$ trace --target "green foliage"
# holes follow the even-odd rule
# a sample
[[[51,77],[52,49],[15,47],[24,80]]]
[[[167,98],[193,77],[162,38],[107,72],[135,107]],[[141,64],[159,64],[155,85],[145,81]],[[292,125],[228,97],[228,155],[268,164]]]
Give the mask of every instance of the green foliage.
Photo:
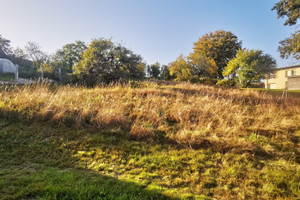
[[[78,80],[89,85],[94,85],[101,82],[107,83],[116,81],[134,79],[140,79],[144,77],[144,65],[142,65],[142,58],[134,53],[128,49],[120,45],[115,45],[112,41],[103,39],[94,39],[91,43],[86,51],[83,53],[82,58],[75,66],[75,74],[77,74]]]
[[[300,4],[299,0],[282,0],[275,4],[275,6],[271,9],[277,11],[278,18],[282,18],[287,17],[287,18],[284,24],[285,26],[287,25],[291,26],[292,25],[296,25],[297,21],[300,17]],[[295,33],[292,34],[290,38],[286,38],[285,40],[280,41],[280,46],[277,48],[280,53],[281,58],[287,58],[291,56],[299,60],[300,60],[300,31],[296,29]]]
[[[159,63],[157,61],[157,63],[150,65],[147,66],[147,71],[150,77],[153,78],[159,78],[160,72],[160,68],[161,68]]]
[[[297,23],[297,19],[300,18],[300,4],[299,0],[281,0],[277,3],[276,3],[272,9],[272,10],[276,10],[278,17],[278,18],[282,18],[287,17],[286,21],[285,21],[284,25],[294,25]]]
[[[64,75],[65,75],[68,73],[72,73],[74,65],[79,62],[83,53],[87,48],[87,47],[84,42],[80,41],[77,41],[74,43],[67,44],[62,47],[62,49],[57,50],[57,51],[53,57],[52,60],[52,65],[56,66],[54,67],[57,68],[61,68]]]
[[[292,37],[287,38],[284,40],[280,41],[280,45],[278,48],[278,49],[280,53],[280,57],[283,58],[287,58],[290,56],[291,56],[299,60],[300,60],[300,30],[295,33],[290,36]]]
[[[201,37],[194,45],[194,52],[190,54],[190,58],[194,64],[198,64],[200,60],[204,59],[205,63],[209,65],[210,70],[210,74],[216,74],[216,78],[217,77],[221,79],[223,78],[222,72],[225,67],[230,59],[234,58],[237,52],[241,47],[242,42],[237,40],[237,36],[229,31],[220,30],[213,33],[211,32]],[[201,68],[201,64],[199,67]]]
[[[163,80],[170,80],[172,79],[172,75],[171,77],[170,72],[169,68],[171,68],[167,65],[162,65],[161,67],[160,78]]]
[[[250,50],[244,49],[238,51],[236,58],[230,60],[223,73],[224,76],[231,76],[231,78],[238,78],[239,82],[242,86],[243,87],[247,87],[254,81],[258,81],[265,77],[265,74],[269,72],[276,67],[276,62],[271,56],[267,54],[262,54],[264,53],[260,50]]]

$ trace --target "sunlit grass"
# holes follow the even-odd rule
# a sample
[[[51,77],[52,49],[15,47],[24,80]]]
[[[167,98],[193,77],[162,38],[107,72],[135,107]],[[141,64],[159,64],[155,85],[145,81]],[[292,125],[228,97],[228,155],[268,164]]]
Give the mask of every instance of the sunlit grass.
[[[254,91],[233,89],[224,89],[207,86],[184,84],[172,86],[161,86],[149,83],[144,83],[143,87],[135,88],[120,85],[107,87],[99,87],[91,89],[70,87],[58,87],[54,89],[46,86],[24,87],[2,92],[0,98],[1,115],[22,118],[26,120],[49,121],[53,123],[76,127],[87,127],[97,130],[108,130],[119,128],[130,132],[130,136],[134,139],[152,140],[159,137],[170,139],[178,144],[194,148],[205,144],[221,150],[229,150],[235,148],[245,147],[245,150],[253,150],[257,148],[247,141],[249,135],[253,133],[261,135],[291,138],[290,132],[299,129],[300,103],[298,99],[282,99]]]

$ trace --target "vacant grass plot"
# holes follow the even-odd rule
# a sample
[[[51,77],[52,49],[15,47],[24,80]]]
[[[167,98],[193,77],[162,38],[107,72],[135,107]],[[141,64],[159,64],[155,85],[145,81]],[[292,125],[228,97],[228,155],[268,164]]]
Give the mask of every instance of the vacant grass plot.
[[[0,95],[0,194],[2,199],[214,199],[296,199],[300,198],[299,147],[300,126],[299,122],[300,106],[299,99],[281,99],[254,91],[244,91],[186,84],[174,85],[161,85],[150,83],[135,83],[131,86],[122,86],[100,87],[92,89],[69,87],[31,86],[11,88],[3,88]]]

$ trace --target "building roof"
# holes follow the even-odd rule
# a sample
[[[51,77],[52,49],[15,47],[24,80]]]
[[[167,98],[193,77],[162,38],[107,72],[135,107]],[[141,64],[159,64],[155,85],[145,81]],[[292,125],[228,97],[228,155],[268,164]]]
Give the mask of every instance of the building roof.
[[[277,68],[273,69],[276,71],[289,69],[296,68],[300,68],[300,64],[296,65],[289,66]]]

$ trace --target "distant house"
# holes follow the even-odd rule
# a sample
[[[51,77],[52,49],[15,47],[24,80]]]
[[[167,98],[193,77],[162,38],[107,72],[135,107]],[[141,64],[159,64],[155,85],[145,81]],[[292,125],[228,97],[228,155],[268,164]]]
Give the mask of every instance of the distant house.
[[[273,72],[266,76],[265,84],[265,88],[268,89],[285,89],[285,88],[289,90],[300,90],[300,65],[296,65],[292,66],[289,66],[280,68],[276,68]]]

